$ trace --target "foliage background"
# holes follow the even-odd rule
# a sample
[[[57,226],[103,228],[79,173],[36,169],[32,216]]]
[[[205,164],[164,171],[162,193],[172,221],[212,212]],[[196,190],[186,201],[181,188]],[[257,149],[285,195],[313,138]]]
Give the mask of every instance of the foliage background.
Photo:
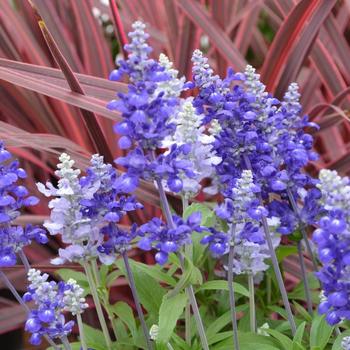
[[[350,69],[349,21],[350,13],[350,2],[346,0],[152,0],[33,0],[37,14],[27,0],[2,0],[0,4],[0,137],[20,159],[28,173],[28,186],[35,192],[34,182],[52,179],[58,154],[65,150],[75,158],[78,166],[84,167],[91,152],[102,152],[109,161],[121,154],[111,127],[119,114],[105,110],[106,102],[115,97],[115,92],[125,90],[125,84],[107,81],[108,74],[113,68],[115,55],[124,53],[120,49],[134,20],[141,19],[147,23],[154,57],[163,51],[173,60],[175,67],[190,80],[191,69],[190,59],[193,49],[200,47],[208,56],[217,73],[223,75],[229,65],[240,71],[248,62],[258,69],[269,91],[280,97],[291,80],[300,84],[304,111],[321,126],[317,133],[315,147],[321,158],[307,170],[313,173],[324,167],[336,169],[343,175],[350,173],[350,131],[348,122]],[[0,299],[0,334],[20,327],[25,315],[3,289]],[[46,247],[34,246],[26,251],[31,262],[44,271],[52,271],[49,262],[61,243],[53,238]],[[151,184],[144,183],[137,196],[146,204],[146,210],[131,219],[141,222],[157,213],[159,202]],[[45,198],[39,205],[20,219],[27,222],[42,222],[47,212]],[[298,278],[297,262],[290,257],[285,265],[291,284]],[[24,286],[22,269],[11,269],[9,276],[21,292]],[[130,301],[129,292],[121,280],[115,288],[115,299]],[[38,24],[38,15],[42,17],[50,34],[48,47]],[[71,88],[74,75],[83,89]],[[136,258],[151,263],[153,259],[148,255]],[[56,43],[59,50],[53,55],[49,48],[53,49],[52,40]],[[176,208],[179,201],[172,197],[172,204]]]

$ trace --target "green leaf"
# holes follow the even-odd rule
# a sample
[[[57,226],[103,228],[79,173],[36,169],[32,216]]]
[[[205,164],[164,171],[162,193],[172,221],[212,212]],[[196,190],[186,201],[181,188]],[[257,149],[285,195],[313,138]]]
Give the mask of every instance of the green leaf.
[[[169,284],[167,285],[173,286],[176,284],[176,280],[161,270],[161,267],[158,265],[151,265],[153,266],[148,265],[138,262],[134,262],[135,265],[137,269],[147,274],[154,279],[159,282],[163,282]]]
[[[310,349],[317,348],[320,350],[323,350],[326,346],[328,342],[334,328],[329,325],[328,324],[325,319],[324,315],[316,315],[312,322],[310,334]]]
[[[332,350],[343,350],[341,346],[341,343],[344,337],[349,336],[350,336],[350,330],[345,330],[347,331],[342,331],[341,334],[338,335],[332,347]]]
[[[276,254],[278,261],[278,262],[282,262],[285,258],[289,256],[297,253],[297,248],[296,246],[288,245],[280,245],[276,250]]]
[[[120,301],[110,306],[109,309],[126,324],[128,328],[134,337],[136,333],[137,328],[132,308],[126,303],[122,301]]]
[[[159,312],[159,323],[158,321],[159,330],[157,342],[163,343],[167,343],[171,337],[171,336],[176,325],[178,320],[182,314],[187,302],[187,297],[185,293],[180,293],[170,298],[164,296]]]
[[[104,337],[102,331],[101,331],[90,326],[85,324],[83,324],[84,332],[85,339],[88,347],[92,348],[95,350],[104,350],[107,348]]]
[[[119,270],[113,270],[113,271],[109,273],[106,277],[106,282],[105,282],[107,287],[110,287],[116,279],[120,277],[122,274],[123,273]]]
[[[278,340],[284,350],[288,350],[292,349],[293,345],[293,341],[283,334],[273,329],[264,329],[265,332],[268,333]]]
[[[319,282],[313,273],[308,273],[307,276],[308,281],[310,289],[311,289],[311,295],[313,303],[319,303],[319,289],[320,287]],[[303,301],[305,301],[305,291],[304,286],[302,280],[301,282],[297,284],[297,285],[292,292],[288,293],[288,298]]]
[[[312,322],[312,317],[305,308],[298,303],[294,301],[293,300],[293,304],[298,313],[307,321],[310,322]]]
[[[206,290],[224,290],[228,291],[228,285],[227,281],[221,280],[214,280],[212,281],[204,282],[196,292]],[[234,289],[235,293],[236,293],[249,297],[249,292],[245,287],[240,284],[233,282]]]
[[[295,334],[293,338],[293,342],[296,342],[301,344],[303,339],[304,332],[305,330],[306,322],[302,322],[298,327]]]
[[[243,333],[239,332],[239,342],[242,350],[281,350],[278,346],[277,341],[273,338],[255,334],[251,333]],[[234,349],[233,344],[233,340],[229,338],[211,347],[212,350],[223,350]]]
[[[292,350],[306,350],[306,348],[301,344],[297,342],[293,341],[293,346]]]
[[[107,275],[109,271],[109,266],[101,264],[100,268],[99,266],[99,271],[101,283],[102,286],[106,286],[106,281]]]
[[[206,332],[208,340],[209,342],[212,337],[213,337],[231,322],[231,310],[229,310],[223,314],[212,322],[210,324],[207,328]],[[247,305],[240,305],[236,307],[236,311],[238,312],[247,310],[249,306]]]
[[[185,257],[185,270],[184,272],[175,286],[168,294],[168,297],[173,297],[184,289],[190,284],[201,284],[202,282],[202,276],[200,270],[196,267],[193,264],[190,260]]]
[[[164,295],[166,291],[152,278],[139,269],[137,265],[134,261],[130,259],[129,261],[132,272],[134,276],[136,287],[141,303],[150,315],[157,315]],[[117,260],[116,264],[123,273],[125,277],[126,274],[125,267],[123,261],[121,260]]]
[[[59,276],[63,281],[67,282],[71,278],[75,280],[84,290],[84,296],[85,296],[90,293],[89,284],[86,276],[84,273],[70,269],[64,268],[55,271],[55,274]]]

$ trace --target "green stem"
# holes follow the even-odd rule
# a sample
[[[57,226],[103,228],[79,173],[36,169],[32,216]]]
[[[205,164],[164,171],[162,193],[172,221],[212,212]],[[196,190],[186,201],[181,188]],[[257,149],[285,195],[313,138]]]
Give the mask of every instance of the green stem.
[[[141,305],[137,291],[135,282],[134,278],[129,262],[128,256],[126,251],[125,250],[122,254],[126,271],[127,276],[134,301],[137,312],[145,338],[147,347],[148,350],[152,350],[153,349],[152,344],[150,340],[149,333],[144,317]]]
[[[72,349],[69,342],[67,337],[65,336],[61,338],[61,340],[65,350],[72,350]]]
[[[234,251],[234,247],[233,242],[232,240],[230,246],[229,251],[228,272],[227,277],[229,293],[229,297],[231,314],[231,318],[233,333],[234,350],[239,350],[240,348],[238,336],[237,318],[236,311],[235,299],[233,281],[233,269]],[[231,237],[232,235],[234,241],[234,234],[235,226],[233,223],[231,226]]]
[[[27,258],[22,249],[18,251],[18,253],[21,260],[24,266],[26,272],[27,274],[30,268],[30,264]]]
[[[250,328],[252,333],[256,333],[256,324],[255,305],[255,297],[254,292],[255,294],[254,287],[254,278],[253,274],[248,274],[248,278],[249,294],[250,315]]]
[[[204,328],[202,319],[200,315],[198,305],[194,293],[193,286],[190,284],[186,289],[190,302],[196,322],[197,330],[199,334],[203,350],[209,350],[208,342],[206,336]],[[175,229],[175,224],[172,217],[170,207],[163,187],[162,183],[160,179],[156,179],[156,181],[160,197],[160,201],[162,205],[162,208],[168,224],[170,228]],[[182,267],[182,271],[184,271],[184,259],[181,253],[179,253],[179,257]],[[155,159],[155,155],[153,152],[151,155],[152,159]]]
[[[268,273],[266,277],[266,281],[267,295],[267,304],[269,305],[271,304],[272,296],[272,279],[269,273]]]
[[[308,280],[307,275],[305,264],[302,247],[301,241],[297,242],[298,256],[301,272],[304,287],[305,297],[306,295],[307,308],[310,315],[314,314],[313,313],[313,307],[312,303],[311,292]]]
[[[95,259],[91,261],[92,269],[93,274],[97,285],[99,287],[101,286],[101,282],[100,275],[96,259]]]
[[[107,295],[107,300],[103,300],[102,303],[104,308],[107,313],[109,319],[111,323],[112,329],[115,339],[117,339],[118,338],[116,330],[115,321],[115,317],[111,311],[110,312],[108,297]],[[100,275],[96,259],[95,259],[91,261],[93,276],[94,274],[95,281],[97,285],[97,287],[100,287],[101,286],[101,282]]]
[[[77,314],[76,317],[77,317],[77,321],[79,330],[80,340],[82,348],[82,350],[87,350],[87,347],[85,339],[83,324],[81,314]]]
[[[272,265],[273,267],[284,305],[287,315],[288,321],[290,325],[293,336],[296,332],[296,326],[291,307],[288,298],[287,292],[284,283],[281,271],[279,265],[274,247],[272,241],[270,230],[267,221],[266,217],[262,216],[262,223],[265,237],[268,247],[271,258]],[[244,159],[247,169],[253,171],[251,163],[249,158],[244,154]],[[258,192],[257,197],[261,206],[264,206],[264,203],[260,192],[259,194]]]
[[[187,293],[194,316],[195,320],[196,320],[197,330],[201,341],[202,347],[205,350],[209,350],[209,346],[207,340],[205,332],[204,327],[197,302],[194,291],[193,287],[190,283],[186,289],[186,293]],[[181,266],[182,271],[184,272],[184,259],[183,255],[179,252],[179,258]]]
[[[186,303],[185,314],[185,339],[187,344],[191,347],[191,337],[192,339],[191,332],[191,308],[190,303]],[[185,253],[188,258],[192,261],[193,256],[193,252],[192,245],[191,246],[190,244],[185,246]],[[186,197],[182,195],[182,199],[183,213],[184,213],[188,206],[188,201]]]
[[[100,324],[103,332],[107,347],[108,350],[111,350],[112,346],[112,342],[109,333],[107,325],[104,317],[102,308],[98,295],[93,275],[91,271],[91,269],[87,261],[84,261],[82,264],[85,270],[85,271],[88,281],[90,288],[91,293],[93,298]]]
[[[174,349],[170,343],[168,341],[167,346],[168,350],[174,350]]]

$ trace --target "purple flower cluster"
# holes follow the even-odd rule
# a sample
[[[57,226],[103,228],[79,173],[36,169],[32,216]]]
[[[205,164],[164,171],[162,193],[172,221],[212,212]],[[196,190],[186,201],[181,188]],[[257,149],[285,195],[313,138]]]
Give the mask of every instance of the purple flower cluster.
[[[191,235],[193,231],[202,232],[203,228],[200,226],[201,218],[201,213],[196,212],[192,214],[185,220],[175,215],[173,217],[175,228],[170,227],[158,218],[154,218],[150,221],[139,228],[139,235],[142,237],[138,244],[139,248],[147,251],[154,248],[158,251],[155,255],[156,262],[163,266],[168,260],[169,254],[178,252],[183,245],[191,243]]]
[[[320,183],[316,186],[320,189],[322,196],[320,201],[323,212],[318,223],[319,227],[313,234],[313,241],[317,244],[319,261],[322,263],[322,269],[316,274],[322,285],[323,293],[323,299],[319,307],[319,312],[326,315],[326,319],[329,324],[334,325],[345,319],[350,321],[350,180],[346,177],[342,178],[334,171],[323,169],[319,174]]]
[[[225,197],[231,197],[230,192],[243,169],[252,169],[255,181],[260,186],[262,198],[268,201],[271,193],[276,193],[280,197],[268,205],[269,217],[278,216],[281,220],[281,226],[278,231],[283,234],[292,233],[301,222],[306,223],[313,223],[318,212],[316,204],[320,193],[314,188],[315,182],[311,177],[302,171],[305,165],[310,161],[317,159],[317,155],[312,151],[313,140],[312,136],[304,131],[306,127],[317,127],[314,123],[309,122],[307,116],[302,116],[297,83],[290,84],[282,102],[267,93],[253,67],[247,66],[244,74],[229,72],[224,81],[215,75],[200,51],[196,50],[193,55],[193,76],[195,84],[199,89],[199,93],[194,100],[194,104],[200,112],[205,113],[207,122],[218,121],[221,131],[216,135],[214,145],[217,154],[223,161],[215,166],[222,193]],[[297,203],[299,199],[305,203],[302,208],[296,211],[291,208],[290,194]],[[239,82],[232,86],[233,81]]]
[[[69,311],[74,315],[82,313],[88,306],[83,297],[83,289],[78,286],[74,280],[70,280],[66,283],[61,281],[57,283],[54,281],[48,281],[48,275],[34,269],[30,269],[28,273],[28,279],[30,283],[28,287],[28,292],[24,294],[23,299],[26,302],[34,301],[36,308],[30,312],[25,325],[25,330],[32,333],[30,340],[31,344],[36,345],[40,344],[44,335],[46,335],[52,339],[61,338],[70,334],[74,325],[74,321],[70,321],[66,322],[64,311]]]
[[[64,243],[69,245],[65,248],[59,250],[59,258],[54,259],[54,263],[59,264],[67,261],[78,261],[98,257],[103,263],[112,263],[116,257],[115,253],[121,249],[120,242],[125,242],[123,249],[127,248],[134,235],[118,228],[117,224],[127,212],[142,208],[141,204],[136,201],[134,197],[121,194],[117,187],[117,183],[119,179],[116,169],[110,165],[103,162],[103,156],[93,155],[91,159],[91,166],[86,169],[86,176],[79,177],[80,173],[79,169],[73,169],[74,162],[67,154],[63,154],[59,157],[61,162],[56,173],[59,178],[57,189],[51,183],[47,183],[46,187],[42,184],[38,184],[39,190],[47,196],[55,196],[56,198],[50,201],[51,213],[50,219],[44,225],[52,235],[60,233]]]
[[[16,253],[33,240],[43,244],[47,243],[47,238],[44,230],[39,227],[31,225],[27,225],[24,227],[12,225],[12,221],[20,215],[20,209],[35,205],[39,202],[38,198],[31,196],[25,186],[18,184],[18,180],[27,178],[25,170],[19,167],[19,162],[12,159],[12,155],[4,148],[4,144],[0,141],[0,267],[12,266],[16,264]]]
[[[107,107],[112,110],[117,110],[122,113],[123,121],[115,125],[115,132],[120,135],[119,144],[121,149],[133,149],[127,156],[117,159],[116,163],[124,167],[127,171],[120,179],[118,188],[123,192],[132,192],[138,186],[140,177],[147,180],[154,179],[166,179],[170,189],[175,192],[179,192],[182,188],[182,181],[178,174],[185,172],[187,176],[194,176],[191,171],[191,162],[177,162],[173,160],[181,153],[185,156],[190,152],[190,147],[183,145],[178,148],[175,144],[166,155],[156,156],[155,150],[161,146],[164,139],[175,132],[176,126],[172,119],[178,108],[180,100],[178,96],[185,87],[182,80],[176,78],[176,71],[172,69],[168,60],[162,56],[159,62],[148,57],[151,50],[146,41],[149,35],[144,32],[145,25],[138,21],[133,24],[133,32],[129,33],[131,41],[125,48],[129,53],[128,59],[119,61],[120,68],[112,72],[110,76],[110,80],[118,80],[124,75],[128,76],[130,82],[127,93],[118,93],[119,100],[112,100]]]
[[[233,265],[234,273],[239,274],[246,273],[254,275],[269,268],[264,261],[269,258],[268,249],[264,237],[260,222],[262,217],[267,215],[267,211],[264,207],[260,206],[256,198],[256,193],[260,192],[259,186],[255,185],[253,181],[253,176],[251,170],[244,170],[240,178],[237,179],[235,187],[231,191],[231,198],[226,198],[223,204],[219,205],[215,210],[218,217],[229,224],[229,232],[222,232],[214,228],[209,228],[210,234],[205,236],[201,241],[202,244],[209,244],[209,249],[214,257],[219,257],[227,253],[230,245],[234,247],[234,263]],[[279,244],[279,239],[275,239],[275,246]]]

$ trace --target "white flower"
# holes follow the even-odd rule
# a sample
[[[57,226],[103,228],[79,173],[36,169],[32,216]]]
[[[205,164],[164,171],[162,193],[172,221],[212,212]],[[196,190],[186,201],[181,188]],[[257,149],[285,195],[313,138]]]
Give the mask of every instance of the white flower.
[[[75,315],[83,313],[86,308],[88,308],[88,304],[86,302],[85,298],[83,297],[84,291],[77,282],[73,279],[69,279],[66,284],[71,288],[65,290],[63,300],[65,304],[64,309],[66,311],[68,311]]]
[[[173,144],[181,145],[186,144],[191,145],[191,152],[183,158],[190,161],[191,161],[193,165],[192,169],[196,175],[194,178],[189,178],[184,174],[180,175],[183,182],[183,188],[182,193],[188,198],[192,197],[200,191],[201,187],[200,183],[203,179],[212,177],[215,172],[213,167],[221,162],[221,158],[214,153],[212,143],[215,137],[205,134],[205,128],[202,123],[204,116],[197,113],[192,103],[192,98],[188,98],[183,103],[179,112],[173,121],[178,125],[174,134],[164,142],[163,147],[169,147]]]
[[[179,97],[183,90],[185,81],[185,77],[178,78],[178,71],[173,68],[173,64],[165,54],[161,53],[159,57],[159,62],[161,66],[165,68],[165,72],[170,76],[169,80],[159,82],[157,85],[158,86],[154,94],[157,96],[161,92],[163,92],[165,97]]]

